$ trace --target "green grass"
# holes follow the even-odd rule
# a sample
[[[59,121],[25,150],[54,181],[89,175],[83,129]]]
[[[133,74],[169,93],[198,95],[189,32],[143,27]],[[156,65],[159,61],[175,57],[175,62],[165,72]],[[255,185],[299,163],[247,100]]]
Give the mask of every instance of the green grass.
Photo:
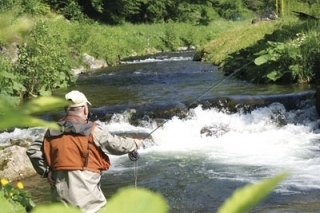
[[[223,60],[227,58],[229,54],[236,52],[242,49],[255,44],[267,34],[272,33],[276,28],[279,23],[278,21],[262,22],[256,24],[252,24],[248,21],[240,25],[235,27],[229,30],[223,31],[214,39],[204,46],[205,47],[201,50],[203,55],[202,57],[202,61],[210,62],[217,65],[221,64]]]
[[[197,51],[196,58],[200,60],[210,62],[220,66],[221,70],[229,74],[246,64],[246,68],[242,70],[236,76],[243,80],[255,83],[275,83],[279,84],[300,83],[313,83],[320,77],[319,66],[320,45],[317,38],[319,37],[319,22],[316,20],[300,20],[295,17],[290,17],[275,21],[259,22],[255,24],[247,23],[223,32],[207,44],[201,49]]]
[[[74,45],[79,47],[81,52],[86,52],[96,57],[99,57],[107,60],[110,65],[115,65],[118,54],[121,58],[136,55],[143,55],[158,52],[176,51],[180,47],[200,47],[216,37],[220,33],[228,28],[231,28],[242,23],[223,21],[216,21],[207,26],[194,25],[182,23],[168,23],[147,25],[143,24],[139,25],[135,25],[127,23],[121,26],[108,26],[96,24],[82,25],[81,29],[74,25],[71,26],[77,34],[86,34],[84,38],[78,40]]]

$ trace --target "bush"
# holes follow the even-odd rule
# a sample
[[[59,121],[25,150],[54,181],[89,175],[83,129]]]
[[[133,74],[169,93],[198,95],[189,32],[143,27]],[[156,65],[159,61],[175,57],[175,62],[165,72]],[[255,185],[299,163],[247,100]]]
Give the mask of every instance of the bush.
[[[31,196],[27,191],[23,190],[24,186],[23,186],[22,182],[17,182],[16,187],[13,187],[6,179],[2,178],[1,180],[0,189],[0,201],[2,206],[1,207],[4,212],[21,212],[19,213],[27,212],[31,212],[31,211],[35,206],[34,202],[32,201]],[[14,209],[14,211],[10,211],[10,209]]]
[[[11,63],[8,58],[4,57],[0,57],[0,68],[1,66],[0,75],[0,98],[4,100],[10,104],[11,105],[18,105],[20,102],[20,98],[19,94],[23,93],[26,89],[23,85],[19,83],[18,78],[17,76],[13,74],[13,68]]]
[[[62,42],[61,36],[59,31],[49,30],[49,26],[47,22],[43,21],[38,21],[35,28],[31,31],[26,44],[22,45],[19,50],[19,56],[18,60],[14,65],[14,74],[19,77],[19,81],[26,89],[21,96],[25,97],[44,96],[51,95],[51,90],[58,88],[63,88],[68,86],[74,82],[74,78],[71,73],[72,63],[69,59],[70,58],[66,44]]]
[[[243,70],[236,75],[241,79],[255,83],[274,83],[281,84],[304,83],[314,83],[319,77],[319,61],[320,49],[319,51],[320,44],[317,37],[319,37],[319,33],[317,29],[319,26],[318,22],[302,22],[297,20],[294,22],[283,22],[279,25],[274,25],[274,31],[271,33],[266,35],[257,42],[233,53],[223,60],[222,65],[223,70],[228,73],[232,73],[233,72],[243,65],[254,61]]]

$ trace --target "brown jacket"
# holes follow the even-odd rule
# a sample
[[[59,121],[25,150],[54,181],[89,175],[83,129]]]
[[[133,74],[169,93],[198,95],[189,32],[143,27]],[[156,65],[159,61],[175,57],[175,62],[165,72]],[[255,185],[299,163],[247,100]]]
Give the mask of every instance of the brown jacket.
[[[68,116],[58,123],[61,127],[60,131],[52,130],[47,131],[44,138],[43,148],[46,161],[51,170],[86,170],[101,173],[102,170],[107,170],[110,166],[110,162],[108,156],[105,154],[95,145],[92,132],[95,127],[94,123],[86,121],[76,116]]]

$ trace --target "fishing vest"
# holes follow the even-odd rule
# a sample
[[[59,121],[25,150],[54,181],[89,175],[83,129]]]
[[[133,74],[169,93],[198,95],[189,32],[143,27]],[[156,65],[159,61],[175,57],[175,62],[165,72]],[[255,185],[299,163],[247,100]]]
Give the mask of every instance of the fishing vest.
[[[109,157],[100,150],[100,148],[95,145],[93,138],[93,131],[96,125],[92,122],[88,122],[76,116],[68,116],[58,123],[60,130],[48,130],[44,137],[43,148],[46,161],[51,170],[86,170],[94,172],[101,173],[101,171],[109,169],[110,165]]]

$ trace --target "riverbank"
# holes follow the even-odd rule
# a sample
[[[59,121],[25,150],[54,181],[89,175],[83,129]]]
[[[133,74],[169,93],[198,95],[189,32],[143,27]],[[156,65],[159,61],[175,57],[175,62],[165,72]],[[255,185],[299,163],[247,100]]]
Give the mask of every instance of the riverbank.
[[[219,65],[221,71],[228,75],[233,74],[239,79],[258,84],[314,84],[320,77],[318,72],[320,61],[319,57],[320,53],[319,30],[319,19],[300,19],[296,17],[289,17],[257,23],[238,26],[226,31],[222,34],[213,39],[197,51],[195,58],[197,60],[205,61]],[[237,70],[245,65],[245,69],[239,71]]]

